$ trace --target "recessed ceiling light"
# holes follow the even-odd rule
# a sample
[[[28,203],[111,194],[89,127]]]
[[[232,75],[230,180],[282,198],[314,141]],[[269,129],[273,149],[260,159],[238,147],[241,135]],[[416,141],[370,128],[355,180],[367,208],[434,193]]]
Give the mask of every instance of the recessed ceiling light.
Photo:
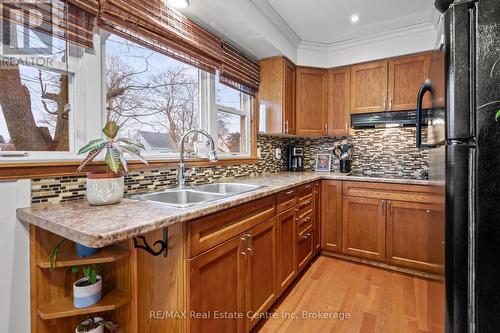
[[[187,0],[166,0],[166,3],[177,9],[187,8],[189,5],[189,1]]]
[[[358,22],[360,18],[358,14],[355,14],[351,15],[350,19],[352,23],[356,23]]]

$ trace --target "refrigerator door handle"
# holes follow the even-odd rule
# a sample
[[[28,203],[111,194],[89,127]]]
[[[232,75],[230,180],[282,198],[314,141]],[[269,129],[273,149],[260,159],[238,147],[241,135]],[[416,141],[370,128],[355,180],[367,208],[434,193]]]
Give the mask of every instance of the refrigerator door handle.
[[[437,145],[422,144],[422,109],[423,99],[426,93],[432,91],[432,86],[431,82],[428,78],[423,84],[420,89],[418,95],[417,103],[416,120],[416,148],[435,148]]]

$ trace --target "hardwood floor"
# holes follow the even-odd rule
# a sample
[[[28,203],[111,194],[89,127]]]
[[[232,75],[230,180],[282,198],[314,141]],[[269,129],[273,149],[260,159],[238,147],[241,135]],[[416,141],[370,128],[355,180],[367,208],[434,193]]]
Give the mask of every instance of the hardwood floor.
[[[282,297],[282,301],[273,308],[275,318],[269,318],[255,330],[260,333],[295,332],[320,333],[327,332],[344,333],[367,332],[396,333],[409,332],[443,332],[444,304],[444,287],[441,283],[369,266],[350,262],[324,256],[320,256],[293,287],[289,294]],[[350,314],[349,319],[303,319],[302,311],[327,313],[331,316],[341,312]],[[294,313],[296,318],[292,319],[290,313]]]

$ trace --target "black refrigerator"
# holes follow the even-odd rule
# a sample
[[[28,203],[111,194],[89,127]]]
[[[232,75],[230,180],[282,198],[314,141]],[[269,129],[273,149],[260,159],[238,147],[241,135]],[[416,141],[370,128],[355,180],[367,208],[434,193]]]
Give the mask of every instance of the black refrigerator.
[[[430,159],[429,178],[444,187],[445,197],[445,302],[445,322],[446,332],[500,332],[500,121],[496,123],[495,116],[500,107],[500,0],[436,0],[435,7],[444,14],[444,39],[440,50],[436,51],[434,62],[439,64],[440,54],[443,64],[444,75],[431,72],[419,93],[419,106],[425,93],[430,93],[434,102],[435,117],[428,129],[431,140],[423,145],[420,139],[422,129],[417,127],[417,147],[429,150]],[[445,77],[441,83],[439,77]]]

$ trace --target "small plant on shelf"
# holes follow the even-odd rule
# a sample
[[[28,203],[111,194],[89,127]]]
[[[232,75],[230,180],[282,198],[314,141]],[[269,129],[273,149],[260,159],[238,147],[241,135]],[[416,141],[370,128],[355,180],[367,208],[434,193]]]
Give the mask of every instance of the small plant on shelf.
[[[90,318],[80,323],[77,327],[75,331],[77,333],[104,333],[104,328],[111,332],[117,332],[118,325],[110,321],[106,321],[99,317]]]
[[[101,300],[102,296],[102,277],[98,275],[99,266],[87,266],[83,267],[75,266],[70,270],[74,273],[77,273],[81,270],[83,273],[84,277],[76,281],[73,285],[73,303],[76,308],[83,308],[91,306],[95,304]]]
[[[148,164],[141,154],[141,150],[145,149],[144,145],[126,138],[118,137],[118,133],[121,128],[115,122],[111,121],[107,123],[102,131],[106,138],[93,140],[79,150],[79,154],[88,154],[76,171],[80,172],[90,163],[105,150],[106,151],[105,160],[107,167],[107,172],[91,172],[86,174],[87,178],[86,186],[87,192],[87,199],[91,205],[108,205],[120,202],[123,197],[124,191],[124,175],[128,170],[128,165],[123,153],[127,153],[145,164]],[[123,171],[119,170],[121,166]]]
[[[57,259],[60,252],[61,247],[67,239],[63,238],[51,251],[49,255],[49,258],[50,270],[53,271],[57,268]],[[95,254],[98,253],[99,249],[92,248],[85,246],[81,244],[75,243],[77,257],[87,257]]]

